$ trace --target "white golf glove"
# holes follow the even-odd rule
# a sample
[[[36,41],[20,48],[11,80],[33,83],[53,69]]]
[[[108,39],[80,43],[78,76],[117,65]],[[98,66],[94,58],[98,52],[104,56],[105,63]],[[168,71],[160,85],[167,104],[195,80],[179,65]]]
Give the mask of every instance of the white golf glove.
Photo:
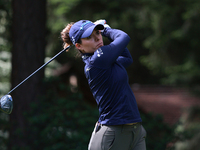
[[[105,27],[103,28],[111,28],[107,23],[106,25],[106,20],[102,19],[95,21],[94,24],[101,24]],[[103,31],[103,30],[102,29],[102,31]]]

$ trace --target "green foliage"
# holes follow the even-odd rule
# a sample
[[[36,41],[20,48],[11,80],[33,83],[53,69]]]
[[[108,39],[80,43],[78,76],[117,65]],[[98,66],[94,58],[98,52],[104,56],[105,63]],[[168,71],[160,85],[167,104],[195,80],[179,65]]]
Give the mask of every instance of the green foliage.
[[[9,37],[10,33],[7,29],[9,28],[10,22],[10,0],[1,0],[0,3],[0,97],[5,94],[9,90],[10,86],[9,77],[10,77],[11,63],[11,55],[9,51],[10,51],[10,44]],[[0,112],[0,149],[2,150],[6,150],[9,136],[9,130],[10,126],[9,121],[9,115],[8,115],[4,113]]]
[[[10,40],[9,42],[10,38],[10,31],[8,30],[10,26],[11,11],[10,10],[11,4],[10,0],[1,0],[0,3],[0,52],[3,51],[9,51],[10,49]]]
[[[0,95],[3,95],[9,90],[10,86],[9,79],[11,67],[10,57],[10,53],[6,51],[0,51]]]
[[[80,150],[87,149],[87,147],[94,125],[98,118],[98,113],[97,109],[92,108],[82,100],[82,95],[79,93],[72,93],[69,87],[64,84],[58,79],[50,78],[46,80],[47,91],[44,96],[40,101],[40,104],[32,103],[31,112],[27,114],[27,118],[32,126],[29,128],[33,131],[33,135],[30,135],[30,138],[33,138],[33,142],[29,149],[57,150],[63,149],[76,150]]]
[[[62,49],[62,42],[60,38],[60,33],[62,30],[67,24],[67,23],[71,22],[65,14],[65,13],[70,11],[72,7],[73,7],[80,1],[78,0],[69,0],[65,1],[61,0],[48,0],[47,3],[47,17],[48,15],[47,24],[48,34],[47,39],[48,37],[48,42],[47,53],[49,56],[54,55],[52,49],[56,50],[55,51],[60,51],[58,50]],[[56,53],[58,52],[54,52]]]
[[[147,114],[145,113],[141,113],[141,116],[143,121],[143,125],[145,129],[147,132],[147,136],[146,141],[147,149],[154,150],[162,150],[166,149],[168,143],[169,143],[173,140],[174,134],[174,127],[170,127],[170,126],[163,122],[163,117],[160,115],[152,115],[151,113]]]
[[[176,128],[175,127],[175,131],[176,143],[174,144],[176,148],[176,150],[198,150],[200,145],[199,141],[200,139],[200,125],[199,121],[200,115],[200,107],[196,106],[189,109],[190,110],[185,110],[185,114],[188,114],[182,116],[180,122]]]
[[[0,112],[0,149],[2,150],[6,150],[7,145],[9,136],[9,132],[8,131],[10,127],[10,125],[8,121],[9,119],[9,115],[8,115],[4,113]]]
[[[9,89],[10,87],[9,79],[10,75],[11,65],[11,55],[9,51],[10,51],[10,43],[9,38],[10,32],[7,30],[10,24],[10,11],[9,13],[10,7],[10,1],[2,0],[0,3],[0,96],[4,95]]]
[[[142,18],[138,16],[138,21],[141,28],[145,29],[149,28],[150,35],[146,36],[144,42],[143,42],[145,47],[150,50],[150,54],[146,56],[142,56],[140,60],[145,65],[149,68],[154,75],[159,75],[164,78],[160,80],[162,84],[171,85],[184,85],[192,87],[198,87],[200,82],[199,73],[200,67],[200,62],[198,57],[200,53],[199,52],[200,47],[198,43],[200,42],[199,38],[200,32],[199,27],[200,23],[199,18],[200,14],[199,10],[200,6],[200,2],[195,0],[173,1],[167,0],[169,1],[152,1],[148,3],[144,4],[141,10],[143,12],[145,7],[146,10]]]

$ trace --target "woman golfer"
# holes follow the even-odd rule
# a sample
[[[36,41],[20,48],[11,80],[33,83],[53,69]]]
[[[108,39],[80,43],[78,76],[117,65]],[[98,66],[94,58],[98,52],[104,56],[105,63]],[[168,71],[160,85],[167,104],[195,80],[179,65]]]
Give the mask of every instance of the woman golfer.
[[[94,23],[87,20],[81,20],[73,24],[68,24],[61,33],[61,36],[64,42],[64,47],[74,44],[76,48],[80,51],[84,64],[85,62],[84,72],[93,95],[97,103],[99,111],[99,118],[96,124],[89,143],[88,149],[91,150],[146,150],[146,146],[145,142],[146,132],[141,123],[142,122],[135,98],[135,97],[128,83],[128,76],[125,68],[132,63],[132,58],[127,48],[126,48],[131,38],[124,32],[116,29],[112,29],[106,24],[104,20],[99,20]],[[109,45],[104,45],[102,36],[107,37],[111,41]]]

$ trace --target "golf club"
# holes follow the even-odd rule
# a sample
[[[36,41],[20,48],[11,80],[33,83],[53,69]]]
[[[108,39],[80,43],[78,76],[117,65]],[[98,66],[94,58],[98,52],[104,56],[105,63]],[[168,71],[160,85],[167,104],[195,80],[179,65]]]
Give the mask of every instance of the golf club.
[[[10,94],[12,92],[16,89],[31,77],[40,70],[48,64],[58,56],[62,53],[64,52],[72,46],[69,46],[67,47],[66,48],[62,50],[53,57],[47,62],[40,67],[26,78],[16,86],[12,89],[5,95],[0,99],[0,110],[7,114],[10,114],[12,112],[13,106],[13,100]]]

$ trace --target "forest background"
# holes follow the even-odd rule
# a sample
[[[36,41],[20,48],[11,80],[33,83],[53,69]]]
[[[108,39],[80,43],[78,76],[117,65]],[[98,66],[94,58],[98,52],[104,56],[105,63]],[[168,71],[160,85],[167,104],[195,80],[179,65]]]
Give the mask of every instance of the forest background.
[[[200,18],[200,1],[192,0],[122,0],[99,1],[93,0],[0,0],[0,95],[3,96],[10,90],[62,49],[62,42],[60,38],[60,33],[67,23],[75,22],[81,19],[87,19],[93,21],[100,19],[106,19],[107,23],[113,28],[121,29],[130,35],[131,41],[128,46],[133,58],[133,64],[127,70],[130,79],[129,81],[131,85],[136,83],[140,85],[158,85],[178,87],[185,87],[193,93],[198,96],[200,89]],[[75,50],[71,49],[70,51],[61,55],[44,69],[39,72],[12,93],[14,101],[14,108],[11,116],[0,112],[0,150],[33,150],[37,149],[48,150],[58,150],[62,149],[71,150],[83,150],[87,149],[88,142],[95,123],[98,117],[97,107],[88,87],[83,71],[83,64],[80,58],[76,58]],[[176,145],[177,142],[193,140],[199,138],[198,128],[196,126],[188,130],[179,129],[177,125],[173,126],[169,126],[163,122],[162,116],[156,116],[146,113],[141,110],[141,115],[143,120],[143,124],[147,131],[147,148],[151,150],[160,150],[171,149],[181,150]],[[198,148],[198,145],[187,145],[187,150]],[[199,108],[195,108],[199,115]]]

